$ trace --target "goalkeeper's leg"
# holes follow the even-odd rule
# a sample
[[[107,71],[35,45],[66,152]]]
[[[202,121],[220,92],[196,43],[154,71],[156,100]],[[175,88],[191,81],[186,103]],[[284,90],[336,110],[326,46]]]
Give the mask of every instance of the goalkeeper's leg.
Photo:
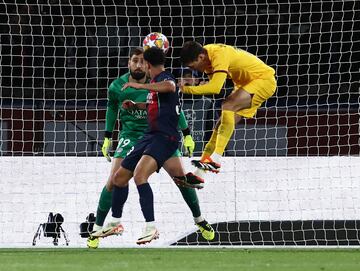
[[[190,209],[192,213],[194,221],[200,230],[203,237],[207,240],[213,240],[215,236],[214,230],[209,223],[205,220],[201,214],[200,206],[197,194],[194,188],[186,187],[177,184],[178,187],[186,203]],[[167,171],[171,178],[175,176],[185,176],[185,173],[180,157],[173,156],[165,162],[163,167]]]
[[[105,219],[108,213],[111,208],[112,200],[112,195],[113,185],[111,181],[111,177],[120,167],[123,158],[114,158],[113,161],[110,176],[108,180],[101,193],[97,209],[96,219],[94,227],[94,230],[98,230],[102,228],[104,224]]]
[[[100,195],[100,196],[97,208],[96,216],[96,220],[93,229],[93,233],[97,232],[103,228],[104,222],[108,213],[111,208],[112,202],[112,194],[113,186],[111,180],[111,176],[117,171],[120,166],[123,159],[124,158],[114,158],[112,164],[112,166],[110,176]],[[99,238],[97,237],[90,236],[87,240],[87,246],[90,248],[97,248],[99,244]]]
[[[113,185],[113,189],[112,202],[111,206],[112,208],[112,216],[110,222],[106,226],[92,234],[93,237],[106,237],[112,235],[121,235],[124,229],[121,223],[121,220],[123,208],[124,205],[127,200],[128,194],[128,183],[132,176],[132,172],[120,166],[120,167],[111,177],[111,181]]]

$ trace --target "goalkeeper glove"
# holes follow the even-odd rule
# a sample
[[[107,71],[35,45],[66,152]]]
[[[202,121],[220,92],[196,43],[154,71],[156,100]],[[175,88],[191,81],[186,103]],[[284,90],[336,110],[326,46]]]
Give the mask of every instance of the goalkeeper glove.
[[[186,135],[184,138],[184,146],[189,157],[191,157],[195,148],[195,143],[191,135]]]
[[[102,153],[104,157],[109,161],[107,162],[111,162],[111,158],[110,157],[109,152],[112,146],[112,139],[107,137],[105,137],[104,140],[102,147]]]

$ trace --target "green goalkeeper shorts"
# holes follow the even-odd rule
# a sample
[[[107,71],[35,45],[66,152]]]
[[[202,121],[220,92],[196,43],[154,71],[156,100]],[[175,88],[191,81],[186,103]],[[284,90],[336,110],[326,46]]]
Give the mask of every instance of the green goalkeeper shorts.
[[[131,135],[120,134],[118,144],[113,157],[116,158],[122,158],[124,159],[134,148],[134,147],[138,141],[142,138],[143,134],[137,135]],[[181,157],[183,153],[181,153],[178,148],[172,156],[173,157]]]

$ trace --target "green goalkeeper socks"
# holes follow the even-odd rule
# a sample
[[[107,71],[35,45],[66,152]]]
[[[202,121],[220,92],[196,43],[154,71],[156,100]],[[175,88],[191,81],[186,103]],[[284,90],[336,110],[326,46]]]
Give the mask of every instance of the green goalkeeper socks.
[[[107,191],[106,187],[105,185],[101,193],[98,205],[95,224],[101,226],[103,226],[105,219],[112,205],[112,192]]]
[[[185,201],[191,210],[193,217],[197,217],[201,216],[201,214],[199,202],[195,189],[191,188],[184,187],[178,186]]]
[[[103,226],[106,217],[112,205],[112,192],[107,191],[107,190],[105,185],[101,193],[97,210],[96,219],[95,225]],[[183,197],[185,201],[189,207],[192,213],[193,217],[197,217],[201,216],[201,213],[200,209],[199,202],[195,189],[191,188],[181,187],[178,186]]]

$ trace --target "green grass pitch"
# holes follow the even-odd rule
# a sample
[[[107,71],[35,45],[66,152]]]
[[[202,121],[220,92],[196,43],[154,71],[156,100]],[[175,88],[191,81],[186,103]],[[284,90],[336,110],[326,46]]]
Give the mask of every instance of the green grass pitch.
[[[308,249],[304,250],[296,249],[251,249],[211,248],[188,249],[176,248],[161,249],[155,248],[135,249],[98,249],[94,250],[84,249],[43,249],[35,248],[33,249],[0,249],[0,271],[7,271],[61,271],[87,271],[138,270],[142,271],[151,270],[161,271],[188,270],[197,271],[204,270],[208,271],[213,270],[250,270],[254,271],[273,270],[309,271],[314,270],[326,271],[333,270],[342,270],[351,271],[360,270],[360,250],[356,249]]]

